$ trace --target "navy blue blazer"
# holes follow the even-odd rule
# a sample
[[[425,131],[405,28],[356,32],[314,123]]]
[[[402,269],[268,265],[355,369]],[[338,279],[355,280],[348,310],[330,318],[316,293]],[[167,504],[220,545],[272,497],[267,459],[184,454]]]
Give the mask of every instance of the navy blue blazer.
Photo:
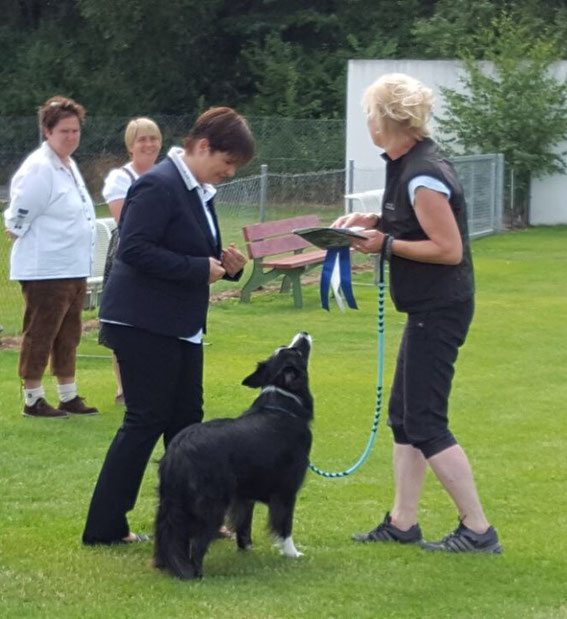
[[[208,202],[217,232],[217,242],[213,237],[196,189],[189,190],[171,159],[167,157],[133,183],[127,195],[119,223],[120,242],[111,271],[103,292],[99,316],[103,320],[128,324],[154,333],[176,337],[190,337],[202,329],[206,332],[206,319],[209,300],[209,257],[220,259],[221,247],[220,232],[212,201]],[[240,278],[242,271],[234,277],[225,278],[235,281]]]

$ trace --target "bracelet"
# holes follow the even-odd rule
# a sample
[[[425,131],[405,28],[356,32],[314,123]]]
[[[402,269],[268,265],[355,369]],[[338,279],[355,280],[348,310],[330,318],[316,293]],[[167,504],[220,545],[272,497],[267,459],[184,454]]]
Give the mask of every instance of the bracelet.
[[[384,260],[389,261],[391,260],[392,252],[392,245],[394,240],[395,240],[393,236],[386,234],[383,240],[382,251],[384,256]]]

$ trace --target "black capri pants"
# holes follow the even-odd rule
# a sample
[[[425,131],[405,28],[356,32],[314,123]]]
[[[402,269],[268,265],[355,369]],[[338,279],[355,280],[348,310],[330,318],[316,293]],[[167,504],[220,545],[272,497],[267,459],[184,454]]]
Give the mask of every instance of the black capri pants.
[[[409,444],[422,451],[425,458],[429,458],[457,443],[448,426],[448,403],[458,350],[465,340],[474,312],[474,298],[450,306],[425,312],[409,313],[398,355],[397,364],[389,404],[389,416],[388,423],[392,429],[397,444]]]

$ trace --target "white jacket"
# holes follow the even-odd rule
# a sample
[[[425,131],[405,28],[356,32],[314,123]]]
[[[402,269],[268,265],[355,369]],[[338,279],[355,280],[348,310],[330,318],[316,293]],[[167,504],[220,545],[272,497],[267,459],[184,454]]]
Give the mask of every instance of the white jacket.
[[[18,237],[14,242],[11,254],[10,279],[15,280],[32,280],[88,277],[92,273],[96,235],[95,214],[93,204],[79,171],[74,161],[70,161],[71,169],[67,168],[45,141],[41,147],[29,155],[12,178],[10,189],[10,204],[4,215],[6,228]]]

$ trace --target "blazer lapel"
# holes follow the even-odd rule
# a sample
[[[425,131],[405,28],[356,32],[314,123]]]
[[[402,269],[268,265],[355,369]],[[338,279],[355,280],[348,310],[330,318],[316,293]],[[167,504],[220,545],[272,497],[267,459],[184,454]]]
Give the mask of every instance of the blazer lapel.
[[[216,251],[216,255],[220,256],[221,248],[221,238],[220,229],[214,205],[214,198],[212,198],[207,202],[207,206],[212,217],[216,232],[216,240],[211,236],[211,240]]]
[[[191,190],[187,190],[191,198],[191,207],[202,231],[206,237],[214,256],[220,256],[220,251],[219,246],[212,235],[208,221],[206,217],[202,203],[196,188]],[[210,206],[212,199],[209,203],[209,209],[212,215],[217,234],[220,242],[220,233],[216,216],[214,209]]]

